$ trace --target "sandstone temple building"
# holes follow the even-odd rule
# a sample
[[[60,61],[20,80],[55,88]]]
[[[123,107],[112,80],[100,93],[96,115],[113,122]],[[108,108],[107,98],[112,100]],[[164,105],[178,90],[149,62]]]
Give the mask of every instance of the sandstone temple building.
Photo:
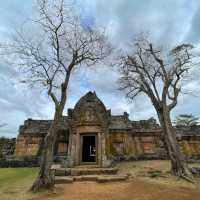
[[[63,116],[63,118],[59,125],[58,137],[54,151],[55,153],[55,160],[64,159],[68,160],[71,166],[86,164],[92,164],[100,166],[107,166],[111,160],[121,160],[157,158],[166,158],[166,154],[161,139],[161,130],[155,119],[151,118],[149,120],[133,121],[129,119],[129,116],[125,111],[123,115],[112,115],[110,109],[109,111],[97,96],[95,92],[89,92],[79,100],[73,109],[68,109],[68,112],[67,116]],[[20,127],[18,136],[16,140],[15,157],[33,156],[39,157],[42,150],[44,138],[51,123],[51,120],[35,120],[29,119],[24,122],[24,125]],[[200,156],[200,130],[199,125],[195,127],[175,127],[177,138],[180,144],[182,150],[187,157],[196,157]]]

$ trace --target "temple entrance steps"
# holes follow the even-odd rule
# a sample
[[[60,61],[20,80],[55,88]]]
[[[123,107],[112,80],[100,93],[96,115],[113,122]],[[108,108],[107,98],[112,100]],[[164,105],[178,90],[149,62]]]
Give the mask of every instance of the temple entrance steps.
[[[101,168],[97,166],[80,166],[72,168],[64,168],[60,166],[56,165],[52,166],[52,168],[55,175],[55,183],[58,184],[72,183],[75,181],[94,181],[99,183],[112,182],[120,181],[124,181],[128,179],[128,176],[126,175],[119,175],[117,174],[118,170],[119,169],[114,167],[112,168]]]
[[[82,167],[66,168],[53,168],[52,166],[52,170],[54,170],[55,177],[56,176],[73,176],[90,175],[112,175],[117,174],[118,169],[116,168],[106,168],[90,167]]]
[[[98,183],[103,183],[114,182],[118,182],[125,181],[129,178],[128,177],[127,175],[85,175],[81,176],[59,176],[55,178],[55,184],[60,184],[73,183],[75,181],[94,181]]]

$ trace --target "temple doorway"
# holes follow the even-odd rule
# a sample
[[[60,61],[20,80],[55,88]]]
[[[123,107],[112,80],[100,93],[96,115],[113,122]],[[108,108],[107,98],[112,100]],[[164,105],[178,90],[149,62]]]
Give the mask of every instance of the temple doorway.
[[[87,163],[91,164],[96,163],[97,159],[96,157],[97,153],[97,138],[96,134],[84,134],[83,136],[82,134],[81,141],[82,145],[81,152],[81,159],[82,157],[81,162],[83,163]]]

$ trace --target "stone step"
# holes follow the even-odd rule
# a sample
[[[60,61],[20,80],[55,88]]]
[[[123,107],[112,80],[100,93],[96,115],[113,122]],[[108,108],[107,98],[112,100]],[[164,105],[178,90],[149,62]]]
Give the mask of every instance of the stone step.
[[[114,182],[126,181],[128,178],[128,176],[126,175],[84,175],[82,176],[71,176],[65,177],[67,176],[61,177],[56,177],[55,182],[57,184],[73,183],[75,181],[94,181],[99,183]]]
[[[94,164],[90,165],[79,165],[75,167],[77,168],[101,168],[97,165],[92,165]]]
[[[53,169],[55,173],[55,176],[73,176],[90,175],[99,175],[104,174],[113,175],[117,173],[118,169],[116,168],[56,168],[58,169]]]
[[[73,177],[69,177],[63,176],[65,177],[56,177],[55,182],[55,184],[60,184],[73,183],[74,179]]]
[[[97,182],[100,183],[111,182],[115,182],[126,181],[128,178],[128,176],[124,175],[115,175],[113,176],[101,176],[97,178]]]
[[[82,176],[74,176],[74,180],[77,181],[97,181],[98,177],[98,175],[84,175]]]

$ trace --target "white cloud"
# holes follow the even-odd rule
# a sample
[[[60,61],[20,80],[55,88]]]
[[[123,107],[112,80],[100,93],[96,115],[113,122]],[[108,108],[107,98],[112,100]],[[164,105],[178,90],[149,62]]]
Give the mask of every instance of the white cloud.
[[[135,34],[142,31],[149,31],[154,39],[158,43],[170,46],[175,45],[177,42],[186,41],[198,42],[200,33],[199,18],[199,0],[167,0],[126,0],[128,1],[120,0],[88,0],[86,1],[76,0],[81,8],[84,20],[94,20],[98,25],[102,25],[106,27],[110,38],[117,45],[124,44]],[[17,70],[0,62],[0,123],[7,123],[9,124],[0,130],[0,135],[16,136],[19,125],[27,118],[37,118],[45,119],[53,117],[54,106],[45,93],[35,89],[28,89],[18,83],[19,75]],[[90,90],[95,90],[97,94],[107,107],[112,109],[113,114],[121,114],[125,111],[129,111],[131,119],[146,119],[152,116],[157,116],[149,100],[145,97],[140,97],[132,103],[127,102],[123,94],[117,90],[117,82],[118,74],[110,67],[99,66],[94,70],[85,69],[80,71],[73,75],[70,83],[69,96],[65,112],[66,113],[68,107],[73,107],[80,97]],[[8,0],[1,2],[0,13],[0,39],[4,40],[11,31],[32,16],[32,6],[34,1],[30,0]],[[174,116],[180,113],[192,113],[200,117],[199,97],[194,97],[190,95],[184,95],[179,98],[179,104],[172,114]],[[199,92],[199,80],[198,78],[186,85],[186,89],[194,90],[197,95]]]

